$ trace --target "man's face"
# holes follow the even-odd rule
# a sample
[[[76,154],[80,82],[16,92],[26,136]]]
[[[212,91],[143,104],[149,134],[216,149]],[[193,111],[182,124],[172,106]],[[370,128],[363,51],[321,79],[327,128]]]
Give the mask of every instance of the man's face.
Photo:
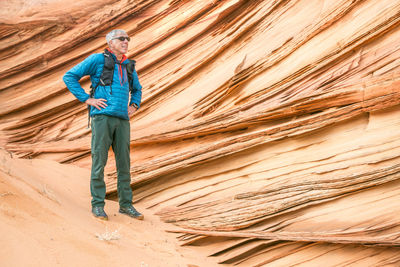
[[[128,46],[129,42],[127,38],[129,38],[126,34],[121,34],[114,37],[115,38],[110,41],[110,47],[113,52],[121,54],[126,54],[128,49]],[[124,38],[125,36],[126,38]],[[122,39],[124,40],[121,40]]]

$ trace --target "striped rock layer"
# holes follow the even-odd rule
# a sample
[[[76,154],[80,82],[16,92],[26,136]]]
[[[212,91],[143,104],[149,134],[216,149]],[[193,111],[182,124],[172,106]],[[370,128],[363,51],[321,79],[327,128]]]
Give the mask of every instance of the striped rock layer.
[[[135,202],[143,202],[166,222],[184,245],[193,245],[206,256],[214,256],[217,262],[241,266],[398,266],[400,262],[400,0],[277,0],[273,1],[217,0],[194,1],[172,0],[102,1],[80,0],[61,10],[57,1],[28,6],[2,14],[0,25],[0,145],[16,157],[48,159],[90,168],[90,131],[87,127],[87,109],[68,92],[61,78],[66,71],[92,53],[100,52],[106,47],[105,34],[115,28],[124,28],[132,38],[128,56],[137,60],[137,69],[143,88],[142,108],[131,118],[131,171]],[[111,155],[105,171],[108,198],[116,199],[117,191],[115,162]],[[84,77],[80,83],[89,90],[90,80]]]

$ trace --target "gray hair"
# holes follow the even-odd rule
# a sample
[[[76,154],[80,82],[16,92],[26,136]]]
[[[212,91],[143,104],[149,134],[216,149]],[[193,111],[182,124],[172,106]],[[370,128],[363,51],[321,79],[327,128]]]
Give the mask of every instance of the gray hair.
[[[114,39],[116,36],[123,35],[127,35],[126,31],[121,29],[115,29],[113,30],[106,35],[106,40],[109,45],[110,43],[110,41]]]

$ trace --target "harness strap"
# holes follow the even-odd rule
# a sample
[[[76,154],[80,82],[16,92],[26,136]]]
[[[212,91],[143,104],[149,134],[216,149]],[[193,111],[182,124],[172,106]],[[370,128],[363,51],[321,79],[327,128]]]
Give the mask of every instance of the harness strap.
[[[104,57],[104,65],[102,73],[98,83],[97,83],[95,87],[93,87],[93,83],[90,87],[91,88],[90,93],[90,97],[93,98],[95,93],[95,91],[99,85],[100,84],[103,86],[110,86],[110,94],[112,94],[112,86],[114,74],[115,64],[123,65],[126,69],[128,78],[129,88],[129,89],[132,94],[133,89],[132,82],[132,74],[135,68],[135,65],[136,61],[134,60],[130,60],[128,64],[121,64],[120,62],[116,62],[108,49],[105,49],[103,53]],[[88,129],[90,126],[90,109],[91,109],[90,105],[86,105],[88,106]]]

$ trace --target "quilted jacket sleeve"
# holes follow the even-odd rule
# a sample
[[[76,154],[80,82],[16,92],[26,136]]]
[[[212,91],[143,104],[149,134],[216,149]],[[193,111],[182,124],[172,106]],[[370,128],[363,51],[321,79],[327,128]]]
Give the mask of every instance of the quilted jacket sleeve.
[[[132,75],[133,90],[131,93],[131,99],[129,105],[132,105],[134,102],[139,108],[140,106],[142,95],[142,87],[139,81],[138,76],[136,70],[133,70]]]
[[[94,75],[96,71],[97,64],[99,63],[99,54],[92,54],[87,58],[83,61],[72,68],[63,76],[63,80],[67,87],[71,92],[79,101],[84,102],[90,97],[80,85],[79,80],[83,77],[89,75]]]

